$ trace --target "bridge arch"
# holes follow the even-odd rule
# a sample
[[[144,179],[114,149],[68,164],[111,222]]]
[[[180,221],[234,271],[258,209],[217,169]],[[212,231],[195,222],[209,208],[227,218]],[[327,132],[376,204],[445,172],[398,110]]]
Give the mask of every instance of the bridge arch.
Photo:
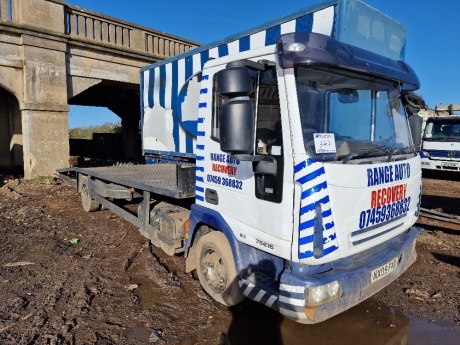
[[[139,88],[139,84],[118,82],[112,81],[101,81],[101,82],[87,88],[72,97],[68,100],[68,104],[78,106],[101,107],[106,108],[114,114],[119,117],[122,129],[120,134],[121,138],[120,146],[121,150],[117,158],[122,159],[139,159],[141,156],[141,138],[139,128],[140,115]],[[74,151],[73,146],[71,141],[71,156]],[[101,152],[97,150],[95,152]]]
[[[21,113],[18,99],[11,91],[4,87],[0,86],[0,173],[15,174],[23,174],[24,169],[23,148],[23,143],[22,124]]]

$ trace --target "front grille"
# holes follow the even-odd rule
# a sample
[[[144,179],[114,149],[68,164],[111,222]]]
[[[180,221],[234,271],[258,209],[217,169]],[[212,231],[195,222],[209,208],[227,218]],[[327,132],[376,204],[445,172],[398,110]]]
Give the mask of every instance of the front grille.
[[[460,159],[460,151],[446,150],[426,150],[430,155],[431,157],[436,158],[455,158]]]
[[[408,215],[405,213],[393,219],[380,223],[376,225],[365,228],[366,229],[357,230],[351,233],[351,241],[353,246],[355,246],[366,242],[379,237],[392,231],[399,228],[405,222],[400,220]],[[362,235],[366,233],[366,236],[360,239],[356,239],[358,235]],[[383,228],[390,224],[393,225],[388,228],[382,231],[382,227]]]

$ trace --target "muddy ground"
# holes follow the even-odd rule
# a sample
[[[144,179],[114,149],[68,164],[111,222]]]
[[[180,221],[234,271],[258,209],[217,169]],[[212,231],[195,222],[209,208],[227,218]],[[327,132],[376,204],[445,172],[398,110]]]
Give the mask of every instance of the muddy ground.
[[[24,180],[0,175],[0,344],[184,344],[229,344],[230,335],[235,334],[233,344],[275,344],[308,343],[302,341],[295,325],[288,324],[266,307],[247,301],[230,309],[215,304],[205,293],[192,275],[183,273],[184,261],[181,256],[169,257],[142,237],[136,228],[109,211],[84,213],[75,189],[58,179],[38,180]],[[352,322],[354,326],[368,324],[363,344],[378,344],[369,338],[373,333],[388,334],[388,339],[381,344],[407,344],[408,315],[422,318],[430,324],[440,324],[460,331],[460,232],[433,228],[421,232],[417,242],[418,260],[402,277],[366,302],[316,328],[306,325],[312,334],[339,333],[354,327],[343,327],[343,322]],[[423,192],[428,197],[444,197],[453,205],[459,205],[460,183],[424,178]],[[348,338],[343,334],[336,340],[330,340],[332,335],[324,337],[322,344],[358,344],[356,333]],[[287,334],[286,338],[298,338],[298,342],[280,341],[280,333]],[[380,329],[374,333],[373,326]]]

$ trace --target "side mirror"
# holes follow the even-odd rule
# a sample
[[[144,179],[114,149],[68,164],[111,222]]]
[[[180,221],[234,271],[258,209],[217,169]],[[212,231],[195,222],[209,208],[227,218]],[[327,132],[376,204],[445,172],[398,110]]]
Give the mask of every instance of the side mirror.
[[[416,94],[412,92],[407,92],[404,96],[404,103],[411,108],[411,109],[414,114],[418,113],[420,109],[422,109],[426,107],[424,99],[419,95]]]
[[[418,150],[420,149],[422,140],[422,128],[423,118],[418,115],[411,115],[409,119],[410,128],[413,142],[414,146]]]
[[[219,130],[220,138],[220,149],[224,152],[229,153],[237,159],[244,161],[250,161],[254,162],[253,170],[255,174],[270,175],[276,175],[277,171],[277,163],[276,159],[262,155],[253,155],[255,144],[255,106],[249,97],[253,90],[251,77],[247,64],[250,68],[263,69],[264,65],[242,60],[233,65],[227,66],[227,68],[218,72],[216,76],[218,92],[223,96],[227,97],[230,99],[221,105]]]
[[[220,94],[227,97],[232,98],[242,96],[249,96],[252,91],[252,84],[248,68],[244,67],[228,67],[225,69],[217,72],[217,87]]]
[[[233,154],[252,154],[254,149],[254,140],[255,118],[253,104],[246,96],[246,99],[232,99],[221,106],[220,125],[220,147],[222,151]]]
[[[232,154],[244,154],[249,155],[253,153],[254,149],[255,117],[254,106],[248,97],[252,92],[252,82],[248,68],[244,66],[232,66],[218,72],[216,76],[218,92],[222,95],[228,97],[229,101],[221,105],[220,114],[220,146],[222,151]]]

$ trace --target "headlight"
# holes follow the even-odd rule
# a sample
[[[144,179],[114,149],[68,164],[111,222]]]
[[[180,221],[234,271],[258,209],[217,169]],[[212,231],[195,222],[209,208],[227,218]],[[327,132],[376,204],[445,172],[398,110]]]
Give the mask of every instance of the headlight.
[[[430,157],[430,153],[426,151],[421,151],[421,157]]]
[[[321,305],[332,301],[337,299],[341,297],[342,293],[342,289],[340,281],[334,281],[324,285],[313,287],[307,288],[305,293],[306,299],[305,303],[307,307],[312,307]]]

